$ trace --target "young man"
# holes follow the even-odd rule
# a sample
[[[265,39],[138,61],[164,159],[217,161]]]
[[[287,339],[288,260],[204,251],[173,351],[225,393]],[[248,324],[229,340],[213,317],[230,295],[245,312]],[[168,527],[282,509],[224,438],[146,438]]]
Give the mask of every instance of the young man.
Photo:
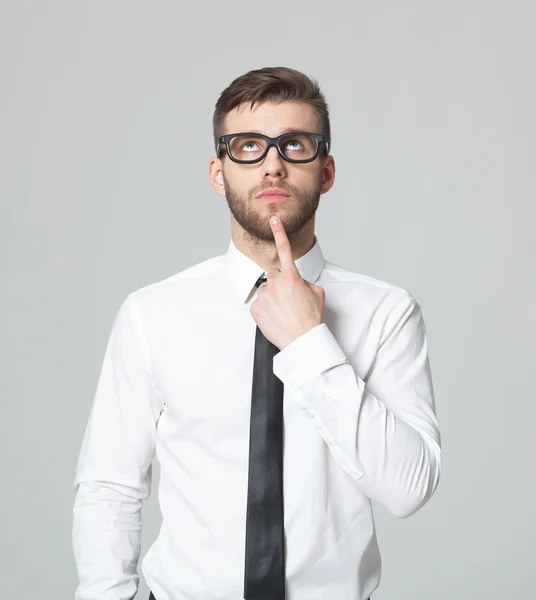
[[[196,264],[168,278],[130,293],[120,308],[112,328],[76,472],[73,541],[79,579],[76,600],[124,600],[133,598],[138,588],[142,504],[151,491],[151,464],[156,453],[161,467],[159,497],[163,520],[159,536],[142,561],[143,573],[156,600],[367,600],[380,582],[380,560],[370,502],[375,500],[400,519],[412,515],[432,497],[440,478],[440,441],[423,318],[419,304],[406,289],[348,270],[325,259],[313,229],[320,196],[331,189],[335,175],[327,104],[316,83],[300,72],[285,68],[264,68],[240,76],[220,95],[213,118],[216,154],[209,162],[209,177],[216,192],[228,200],[232,233],[226,253]]]

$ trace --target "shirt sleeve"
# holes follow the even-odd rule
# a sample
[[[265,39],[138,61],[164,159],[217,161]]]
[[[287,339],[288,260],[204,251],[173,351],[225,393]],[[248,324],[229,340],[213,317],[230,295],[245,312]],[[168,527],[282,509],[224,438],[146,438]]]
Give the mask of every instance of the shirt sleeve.
[[[115,318],[108,341],[97,387],[81,447],[73,486],[75,494],[73,517],[72,543],[79,583],[75,593],[75,600],[125,600],[134,598],[139,584],[137,569],[141,547],[142,503],[150,494],[156,427],[161,410],[158,392],[151,373],[149,351],[142,331],[140,318],[133,300],[129,295],[122,304]]]
[[[428,353],[426,331],[420,306],[407,291],[386,318],[383,335],[368,373],[360,377],[326,324],[322,323],[305,333],[274,356],[273,371],[284,383],[297,392],[296,397],[306,415],[311,418],[337,462],[355,481],[368,497],[378,502],[400,519],[410,516],[426,503],[437,487],[440,475],[440,434],[435,411],[435,402]]]

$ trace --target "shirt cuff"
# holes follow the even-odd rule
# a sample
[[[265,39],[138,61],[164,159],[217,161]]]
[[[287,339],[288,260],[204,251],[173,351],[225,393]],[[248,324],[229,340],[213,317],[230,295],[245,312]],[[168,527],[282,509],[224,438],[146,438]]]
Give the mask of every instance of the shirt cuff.
[[[318,377],[324,372],[334,367],[348,362],[347,358],[333,334],[325,323],[321,323],[305,333],[277,353],[273,359],[273,372],[284,384],[296,389],[306,382]]]

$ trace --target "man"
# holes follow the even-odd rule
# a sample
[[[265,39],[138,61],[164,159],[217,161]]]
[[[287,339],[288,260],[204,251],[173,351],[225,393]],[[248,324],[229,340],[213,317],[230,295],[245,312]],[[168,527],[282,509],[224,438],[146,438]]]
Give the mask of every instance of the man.
[[[134,597],[138,587],[142,504],[151,491],[151,466],[155,453],[161,465],[159,497],[163,520],[159,536],[142,561],[142,570],[151,590],[150,600],[367,600],[380,582],[380,560],[370,502],[375,500],[400,519],[412,515],[432,497],[440,477],[440,441],[422,312],[416,300],[401,287],[347,270],[325,259],[313,229],[320,196],[332,188],[336,167],[330,152],[329,110],[317,84],[300,72],[285,68],[264,68],[240,76],[219,97],[213,119],[216,154],[209,162],[209,175],[214,190],[228,200],[232,235],[226,252],[129,294],[120,308],[112,328],[76,472],[73,541],[79,579],[76,600],[126,600]]]

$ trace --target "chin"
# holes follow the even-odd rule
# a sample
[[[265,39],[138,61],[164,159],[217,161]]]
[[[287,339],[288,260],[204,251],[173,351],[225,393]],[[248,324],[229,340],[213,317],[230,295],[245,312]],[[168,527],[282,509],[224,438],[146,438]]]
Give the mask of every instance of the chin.
[[[273,233],[270,229],[270,231],[250,231],[249,234],[253,237],[261,241],[274,241],[274,238]]]

